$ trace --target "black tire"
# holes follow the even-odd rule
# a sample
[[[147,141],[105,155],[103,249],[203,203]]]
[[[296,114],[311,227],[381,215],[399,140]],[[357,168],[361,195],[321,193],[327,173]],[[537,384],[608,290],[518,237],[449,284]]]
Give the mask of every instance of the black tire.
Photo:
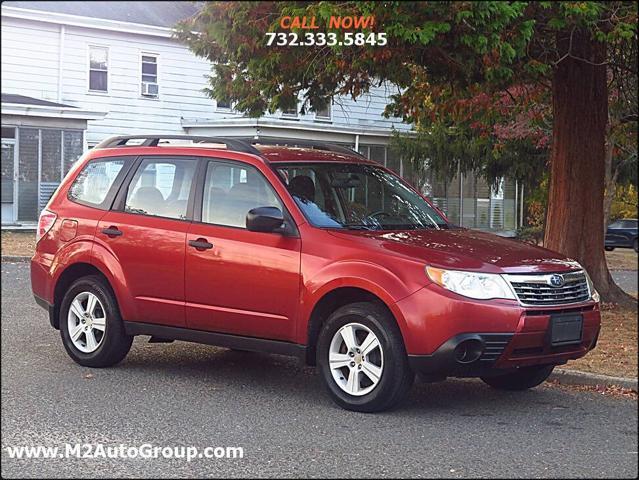
[[[635,252],[639,253],[639,239],[635,239],[633,243],[633,248]]]
[[[605,248],[605,251],[614,251],[614,249],[616,248],[607,246],[603,248]]]
[[[496,376],[491,376],[481,377],[482,381],[496,389],[503,390],[516,391],[529,389],[538,386],[547,379],[554,369],[554,365],[544,365],[540,366],[534,366],[521,368],[514,372]]]
[[[382,306],[374,303],[360,302],[344,306],[335,311],[326,321],[319,334],[317,349],[317,363],[322,377],[332,398],[336,404],[345,409],[361,412],[376,412],[390,409],[398,404],[405,398],[414,380],[414,374],[409,366],[406,352],[401,333],[392,315]],[[373,332],[379,341],[380,347],[383,354],[383,367],[381,375],[377,384],[370,392],[360,396],[351,395],[342,389],[334,378],[329,365],[329,352],[331,343],[334,336],[341,328],[350,323],[357,323],[365,326]]]
[[[61,339],[68,354],[74,361],[83,366],[99,368],[112,366],[123,360],[129,351],[133,340],[133,336],[126,335],[116,299],[108,283],[100,276],[94,275],[81,278],[75,281],[67,291],[61,303],[59,320]],[[69,335],[68,314],[72,302],[81,292],[88,292],[97,296],[103,308],[106,321],[106,326],[98,348],[90,353],[83,352],[74,345]]]

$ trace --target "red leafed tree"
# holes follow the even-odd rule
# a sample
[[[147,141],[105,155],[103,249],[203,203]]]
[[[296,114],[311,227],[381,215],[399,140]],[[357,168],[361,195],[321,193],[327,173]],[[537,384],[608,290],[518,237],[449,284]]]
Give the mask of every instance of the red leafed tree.
[[[177,34],[195,53],[214,62],[208,93],[217,98],[234,101],[237,109],[253,116],[294,106],[301,96],[303,109],[319,110],[336,95],[351,95],[354,99],[368,92],[371,86],[388,82],[399,88],[387,110],[419,126],[440,118],[467,118],[478,133],[477,154],[495,125],[495,109],[485,102],[524,84],[548,88],[552,95],[552,129],[550,190],[545,245],[577,260],[589,271],[598,290],[607,301],[631,302],[610,278],[603,250],[603,213],[605,146],[608,102],[607,69],[623,61],[618,54],[637,42],[637,2],[461,2],[283,2],[206,2],[197,16],[179,25]],[[373,42],[350,46],[315,42],[306,46],[266,45],[266,33],[280,30],[279,20],[283,15],[315,17],[322,32],[342,36],[345,32],[329,29],[330,16],[374,15],[374,26],[365,33],[386,33],[389,43],[383,47]],[[626,65],[628,71],[636,70],[636,65]],[[305,30],[294,31],[303,39]],[[486,108],[477,110],[483,99]]]

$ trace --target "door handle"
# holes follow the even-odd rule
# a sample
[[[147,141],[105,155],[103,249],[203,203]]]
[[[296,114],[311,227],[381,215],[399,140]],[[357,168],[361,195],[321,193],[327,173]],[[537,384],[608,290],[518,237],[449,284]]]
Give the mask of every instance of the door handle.
[[[102,233],[112,238],[123,235],[123,232],[120,230],[115,226],[111,226],[102,230]]]
[[[212,249],[214,245],[213,244],[208,242],[207,239],[201,237],[196,240],[189,240],[188,244],[192,247],[196,248],[199,251],[207,250],[208,249]]]

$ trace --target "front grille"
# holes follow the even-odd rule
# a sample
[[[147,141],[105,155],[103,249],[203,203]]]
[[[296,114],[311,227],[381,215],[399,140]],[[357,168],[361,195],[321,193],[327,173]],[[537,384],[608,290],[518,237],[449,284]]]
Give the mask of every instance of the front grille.
[[[503,352],[513,335],[511,334],[481,334],[485,347],[479,359],[482,362],[495,362]]]
[[[584,271],[579,271],[560,274],[506,275],[506,277],[516,294],[520,302],[525,305],[551,306],[576,303],[588,300],[590,296],[589,286]],[[559,286],[553,286],[550,278],[560,276],[564,282]]]

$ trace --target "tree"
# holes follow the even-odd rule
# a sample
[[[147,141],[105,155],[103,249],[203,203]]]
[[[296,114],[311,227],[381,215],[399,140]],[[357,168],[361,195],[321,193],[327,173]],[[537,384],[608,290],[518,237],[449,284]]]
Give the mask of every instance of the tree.
[[[511,88],[523,85],[545,86],[552,95],[553,119],[550,192],[545,245],[576,259],[589,271],[598,290],[606,300],[629,302],[628,298],[612,281],[604,258],[603,233],[604,162],[608,104],[607,65],[621,60],[611,54],[637,42],[637,4],[632,2],[317,2],[208,2],[195,17],[179,25],[177,35],[196,53],[214,63],[210,94],[218,98],[231,98],[237,109],[253,116],[293,106],[301,95],[303,109],[320,110],[334,95],[362,96],[373,85],[389,82],[400,88],[387,109],[416,124],[449,112],[466,111],[475,107],[473,100],[499,92],[509,94]],[[327,26],[331,16],[359,15],[374,16],[373,30],[387,33],[388,45],[335,46],[318,45],[299,47],[267,46],[265,32],[280,29],[279,19],[285,15],[315,17],[317,25]],[[492,109],[475,112],[485,126],[490,124]],[[326,27],[323,32],[343,33]]]
[[[615,61],[611,62],[608,69],[609,83],[609,115],[606,136],[604,216],[604,230],[606,229],[610,219],[612,204],[618,191],[633,190],[630,188],[637,184],[637,141],[638,103],[637,44],[635,43],[613,51]],[[636,217],[636,207],[634,213],[629,216]]]
[[[406,134],[394,133],[392,144],[404,160],[411,162],[415,178],[409,180],[416,186],[421,189],[420,176],[423,180],[427,162],[429,170],[445,180],[450,180],[458,172],[479,174],[492,183],[505,176],[518,180],[529,191],[537,186],[547,166],[547,158],[549,150],[551,110],[547,96],[541,89],[528,86],[510,87],[508,94],[498,93],[491,96],[481,93],[468,103],[476,106],[459,111],[439,112],[436,118],[422,118],[412,133]],[[490,111],[490,122],[485,121]]]

